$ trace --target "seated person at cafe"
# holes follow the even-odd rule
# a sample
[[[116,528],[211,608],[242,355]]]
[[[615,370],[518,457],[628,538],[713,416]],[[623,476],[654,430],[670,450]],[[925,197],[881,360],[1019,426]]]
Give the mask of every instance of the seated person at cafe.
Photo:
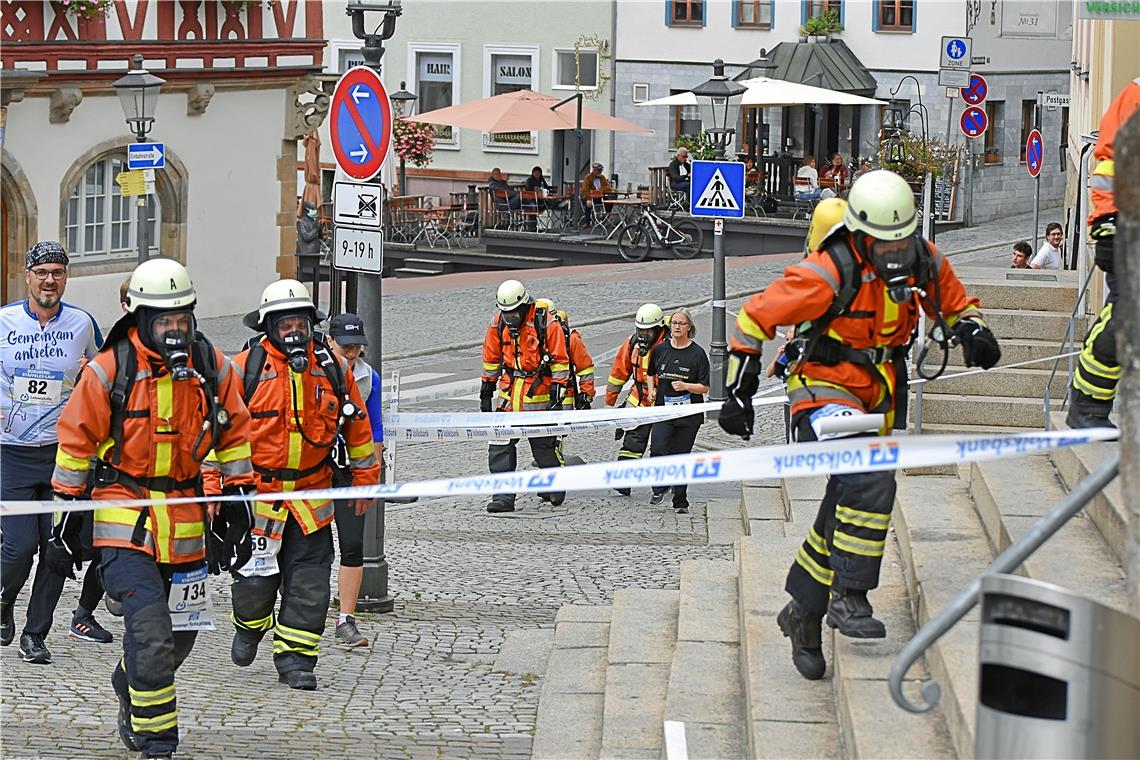
[[[554,188],[548,183],[544,176],[540,166],[535,166],[524,182],[524,189],[529,192],[537,192],[541,198],[544,191],[553,192]],[[544,197],[543,202],[546,208],[560,208],[565,205],[565,201],[546,199]]]
[[[815,158],[810,154],[805,154],[802,164],[796,175],[795,190],[796,199],[802,201],[817,200],[834,197],[835,193],[828,188],[820,189]]]
[[[502,174],[500,169],[497,167],[492,169],[488,184],[488,188],[492,195],[496,210],[518,210],[521,206],[521,200],[518,192],[508,184],[507,179]],[[503,200],[503,193],[507,195]]]
[[[677,149],[675,158],[668,164],[667,171],[670,187],[673,191],[684,192],[688,197],[691,181],[691,168],[688,162],[688,150],[684,146]]]
[[[604,174],[604,168],[603,164],[596,162],[592,166],[591,171],[582,179],[580,192],[584,199],[593,200],[600,199],[607,195],[612,193],[613,189]]]
[[[1032,249],[1027,241],[1020,241],[1014,244],[1011,259],[1011,264],[1010,268],[1019,269],[1029,269],[1029,261],[1032,255]]]
[[[842,188],[849,185],[849,172],[847,167],[844,163],[842,154],[836,152],[832,158],[831,163],[820,172],[820,178],[832,180]]]

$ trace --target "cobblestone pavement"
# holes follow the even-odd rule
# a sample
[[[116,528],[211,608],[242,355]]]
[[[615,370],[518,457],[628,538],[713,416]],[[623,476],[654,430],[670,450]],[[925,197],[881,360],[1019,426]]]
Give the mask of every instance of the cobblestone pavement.
[[[731,547],[708,546],[704,507],[708,498],[736,498],[738,486],[726,484],[691,488],[692,514],[677,516],[665,505],[651,508],[645,488],[626,499],[608,491],[572,494],[560,509],[523,495],[515,516],[487,516],[480,498],[441,499],[389,509],[386,546],[396,607],[390,615],[358,615],[361,628],[372,640],[367,649],[346,650],[332,645],[332,609],[317,671],[320,690],[294,693],[277,683],[268,640],[252,667],[241,671],[230,663],[229,589],[222,578],[212,580],[218,631],[203,633],[178,678],[183,757],[208,758],[371,756],[387,758],[529,757],[543,674],[494,672],[494,663],[510,630],[552,627],[557,608],[565,604],[607,604],[621,587],[677,588],[680,562],[689,558],[730,558]],[[15,644],[0,651],[0,757],[118,758],[127,756],[115,734],[115,703],[108,678],[120,655],[121,621],[100,610],[98,617],[117,636],[115,645],[84,644],[64,635],[79,584],[68,582],[48,643],[55,660],[49,667],[21,663]],[[709,292],[711,262],[695,261],[550,270],[526,279],[535,294],[553,293],[579,317],[631,313],[646,299],[669,304],[699,301]],[[489,295],[502,274],[494,273],[393,292],[385,296],[386,319],[385,354],[479,339],[484,328]],[[463,475],[486,471],[486,446],[476,443],[424,443],[399,447],[400,481]],[[386,362],[384,368],[468,379],[478,374],[478,349]],[[728,292],[761,289],[786,263],[774,256],[731,261]],[[617,450],[611,432],[573,435],[566,448],[591,462],[609,459]],[[1005,241],[1008,231],[993,226],[943,235],[939,245],[952,251]],[[782,407],[758,407],[756,444],[783,443]],[[627,319],[584,329],[596,353],[617,344],[630,331]],[[234,318],[203,320],[205,330],[232,352],[247,334]],[[699,435],[696,448],[710,450],[740,445],[710,423]],[[407,407],[409,411],[472,409],[472,401],[459,399]],[[706,349],[710,316],[707,308],[695,310]],[[16,608],[17,624],[24,620],[26,589]],[[599,383],[604,383],[608,362],[599,362]],[[523,443],[520,463],[530,461]]]

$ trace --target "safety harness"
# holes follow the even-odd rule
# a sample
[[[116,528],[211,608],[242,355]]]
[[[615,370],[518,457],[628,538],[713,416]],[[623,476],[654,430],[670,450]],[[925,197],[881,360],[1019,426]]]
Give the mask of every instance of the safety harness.
[[[98,459],[92,471],[91,487],[103,487],[115,484],[125,485],[144,498],[149,490],[164,493],[193,488],[198,496],[204,495],[200,473],[194,477],[180,480],[168,476],[154,477],[142,477],[129,474],[119,467],[123,449],[123,433],[126,419],[149,417],[148,409],[128,410],[127,406],[137,375],[137,351],[132,341],[125,337],[112,344],[117,366],[109,395],[110,405],[110,437],[114,442],[109,461]],[[207,401],[208,415],[197,439],[191,449],[191,456],[198,462],[203,461],[208,453],[216,447],[221,429],[228,427],[230,423],[228,414],[218,401],[218,371],[215,348],[204,335],[197,334],[191,346],[192,364]],[[144,544],[149,510],[140,510],[130,542],[138,547]],[[209,446],[201,450],[201,445],[207,434],[210,438]]]
[[[533,396],[544,377],[552,377],[552,372],[550,368],[551,357],[546,346],[546,337],[548,314],[548,309],[535,306],[533,320],[538,342],[538,351],[540,358],[539,366],[534,371],[527,371],[518,366],[520,349],[517,333],[512,334],[501,315],[498,316],[499,324],[500,356],[505,356],[505,348],[509,335],[514,344],[515,367],[505,366],[504,369],[510,374],[512,384],[518,378],[535,378],[526,393],[527,396]]]

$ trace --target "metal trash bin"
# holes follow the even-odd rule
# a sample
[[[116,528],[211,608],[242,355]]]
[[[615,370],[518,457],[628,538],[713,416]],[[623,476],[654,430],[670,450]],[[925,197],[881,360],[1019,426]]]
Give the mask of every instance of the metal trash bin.
[[[1140,758],[1140,620],[1074,594],[1057,586],[1011,575],[990,575],[981,580],[980,666],[976,730],[976,757],[981,758]]]

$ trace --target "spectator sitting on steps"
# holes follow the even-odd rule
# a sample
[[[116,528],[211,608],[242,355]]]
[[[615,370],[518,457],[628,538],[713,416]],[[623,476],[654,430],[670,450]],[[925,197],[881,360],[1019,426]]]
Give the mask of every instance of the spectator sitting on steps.
[[[1059,270],[1063,268],[1063,257],[1062,250],[1064,233],[1062,227],[1059,223],[1053,222],[1046,227],[1045,240],[1037,254],[1030,262],[1029,267],[1033,269],[1046,269]]]

